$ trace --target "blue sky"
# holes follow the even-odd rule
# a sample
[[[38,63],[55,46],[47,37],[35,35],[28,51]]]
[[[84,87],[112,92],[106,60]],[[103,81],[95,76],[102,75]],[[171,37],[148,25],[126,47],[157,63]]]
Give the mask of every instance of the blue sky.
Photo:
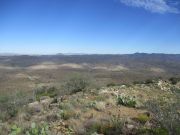
[[[118,53],[122,54],[139,52],[156,53],[180,53],[180,0],[0,0],[0,53],[4,52],[9,53],[38,54],[69,53]]]

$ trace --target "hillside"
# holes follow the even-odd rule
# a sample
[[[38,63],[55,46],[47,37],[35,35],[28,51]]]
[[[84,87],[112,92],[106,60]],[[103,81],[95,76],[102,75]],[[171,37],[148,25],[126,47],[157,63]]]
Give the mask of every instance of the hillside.
[[[108,87],[103,87],[99,89],[90,89],[77,80],[74,82],[72,80],[66,83],[66,91],[71,92],[62,96],[62,93],[57,94],[58,90],[51,87],[43,87],[36,90],[34,100],[28,103],[26,103],[18,109],[10,112],[11,115],[3,122],[1,122],[0,129],[2,135],[8,134],[13,135],[62,135],[127,135],[175,135],[179,135],[180,109],[180,94],[180,84],[173,85],[169,82],[160,80],[145,84],[123,85],[108,85]],[[14,98],[13,104],[17,107],[26,100],[20,96],[18,98]]]

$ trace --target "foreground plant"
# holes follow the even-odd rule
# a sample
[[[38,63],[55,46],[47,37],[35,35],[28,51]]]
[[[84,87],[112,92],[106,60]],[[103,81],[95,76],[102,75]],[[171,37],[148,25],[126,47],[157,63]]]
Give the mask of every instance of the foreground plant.
[[[49,126],[46,124],[41,125],[43,126],[38,126],[34,123],[32,123],[31,125],[31,129],[30,127],[29,131],[26,132],[26,135],[49,135]]]
[[[19,135],[21,132],[21,128],[16,125],[14,125],[11,127],[11,131],[9,135]]]
[[[135,107],[136,103],[135,99],[131,97],[127,96],[123,96],[119,95],[117,99],[117,103],[118,105],[122,105],[130,107]]]
[[[161,106],[158,102],[153,100],[154,101],[147,101],[145,104],[146,108],[154,114],[155,119],[159,121],[163,128],[164,126],[168,131],[170,135],[173,135],[180,134],[180,124],[179,126],[180,120],[180,115],[178,111],[179,109],[179,104],[180,106],[179,102],[171,104],[168,104],[164,106]]]

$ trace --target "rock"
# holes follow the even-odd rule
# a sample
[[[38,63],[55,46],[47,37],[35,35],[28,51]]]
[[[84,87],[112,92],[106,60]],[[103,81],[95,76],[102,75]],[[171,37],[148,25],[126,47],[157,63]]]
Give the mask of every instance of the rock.
[[[131,124],[127,124],[126,126],[128,130],[131,130],[135,128],[135,126]]]
[[[92,135],[102,135],[104,134],[99,134],[95,132],[95,133],[90,134]]]
[[[86,133],[86,131],[84,127],[82,126],[79,127],[75,129],[77,130],[75,132],[79,135],[85,135]]]
[[[157,84],[160,89],[166,91],[170,91],[170,84],[164,81],[160,80],[159,80]]]
[[[55,104],[51,104],[50,103],[49,108],[53,109],[54,108],[59,108],[59,104],[57,103],[53,103]]]
[[[127,124],[132,123],[134,121],[132,119],[128,117],[126,120]]]
[[[144,126],[148,128],[150,128],[154,125],[148,121],[147,121]]]
[[[41,104],[44,108],[45,109],[47,110],[52,102],[53,102],[53,98],[48,97],[44,97],[40,99],[40,102]]]
[[[113,96],[118,97],[119,93],[115,91],[110,94]]]
[[[29,111],[31,111],[31,113],[38,113],[42,111],[43,110],[43,106],[37,101],[36,102],[30,103],[29,102],[28,107]]]
[[[41,96],[40,99],[40,101],[45,100],[51,98],[48,96]]]
[[[126,85],[121,85],[120,88],[126,88]]]
[[[140,108],[144,106],[143,103],[139,102],[141,101],[136,101],[136,105],[135,106],[136,108]]]
[[[180,115],[180,109],[176,111],[178,112],[177,113]]]
[[[103,102],[96,102],[95,107],[94,108],[98,111],[103,111],[105,108],[105,103]]]

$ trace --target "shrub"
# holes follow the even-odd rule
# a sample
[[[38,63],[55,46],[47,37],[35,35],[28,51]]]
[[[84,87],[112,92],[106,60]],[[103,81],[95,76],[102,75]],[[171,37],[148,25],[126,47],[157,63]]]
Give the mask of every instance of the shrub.
[[[15,117],[18,111],[18,107],[14,104],[10,103],[12,104],[8,104],[7,107],[7,114],[11,117]]]
[[[134,81],[133,84],[151,84],[155,82],[151,79],[148,79],[144,81]]]
[[[67,80],[63,86],[63,88],[69,92],[71,94],[83,91],[85,91],[89,85],[89,83],[86,79],[86,78],[80,76],[76,76],[74,77],[73,77],[68,80]]]
[[[24,105],[27,104],[28,100],[27,102],[28,99],[24,93],[20,92],[15,92],[11,95],[8,95],[0,96],[0,120],[5,121],[10,118],[15,117],[17,113],[19,108],[20,108]]]
[[[126,106],[131,107],[135,107],[136,103],[135,99],[131,97],[127,96],[128,97],[124,96],[118,96],[117,100],[117,104]]]
[[[74,110],[74,106],[72,104],[68,103],[60,103],[59,109],[60,108],[61,109],[60,114],[60,115],[62,119],[67,120],[72,117],[75,117],[77,115],[75,111]]]
[[[179,126],[180,120],[180,115],[178,111],[179,105],[178,101],[177,103],[169,104],[167,103],[165,107],[165,105],[161,106],[157,101],[147,101],[145,104],[145,105],[149,111],[151,111],[154,115],[155,119],[159,121],[162,126],[163,127],[164,127],[168,130],[170,134],[180,134],[180,131],[177,129],[180,129],[180,124]]]
[[[19,135],[21,132],[21,128],[17,127],[17,125],[13,125],[11,128],[10,134],[8,135]]]
[[[145,84],[152,84],[153,82],[153,80],[151,79],[147,79],[146,81],[145,79]]]
[[[26,130],[26,135],[49,135],[49,126],[46,124],[44,124],[40,126],[37,126],[34,122],[33,124],[32,122],[31,127],[27,132]]]
[[[170,79],[169,77],[169,81],[174,85],[177,84],[180,80],[180,78],[172,77]]]
[[[156,128],[151,131],[155,134],[153,135],[169,135],[168,131],[166,130],[168,129],[162,128]]]
[[[110,83],[109,83],[105,86],[109,87],[116,86],[116,84],[112,82]]]
[[[112,116],[110,120],[110,124],[109,129],[106,130],[105,135],[120,134],[122,134],[122,129],[124,125],[124,120],[120,119],[120,117],[118,116]]]
[[[133,81],[133,84],[144,84],[144,81]]]
[[[59,104],[59,108],[62,110],[69,110],[74,108],[73,105],[68,102],[64,102],[66,103],[62,102]]]
[[[150,116],[149,116],[146,114],[140,114],[139,116],[138,114],[137,120],[141,123],[145,123],[151,119]]]
[[[66,120],[68,120],[71,116],[69,112],[62,110],[60,114],[61,115],[61,119]]]
[[[10,97],[9,96],[1,95],[0,96],[0,104],[7,103],[10,99]]]
[[[147,128],[140,128],[139,130],[138,128],[137,134],[140,135],[169,135],[168,131],[166,130],[168,129],[162,128],[155,128],[151,129]]]
[[[62,110],[60,114],[62,119],[67,120],[71,118],[72,117],[74,117],[78,115],[72,110]]]
[[[91,108],[95,108],[96,104],[96,102],[94,101],[90,102],[86,105],[86,107]]]
[[[40,87],[34,90],[34,95],[35,99],[39,101],[40,99],[40,97],[45,96],[53,97],[57,96],[58,92],[57,88],[53,87],[42,86],[44,87]]]
[[[85,128],[86,126],[86,131],[88,135],[95,133],[107,135],[115,135],[122,134],[122,129],[124,122],[118,117],[112,116],[112,118],[105,120],[101,120],[95,121],[97,120],[92,120],[87,123],[86,122]]]

